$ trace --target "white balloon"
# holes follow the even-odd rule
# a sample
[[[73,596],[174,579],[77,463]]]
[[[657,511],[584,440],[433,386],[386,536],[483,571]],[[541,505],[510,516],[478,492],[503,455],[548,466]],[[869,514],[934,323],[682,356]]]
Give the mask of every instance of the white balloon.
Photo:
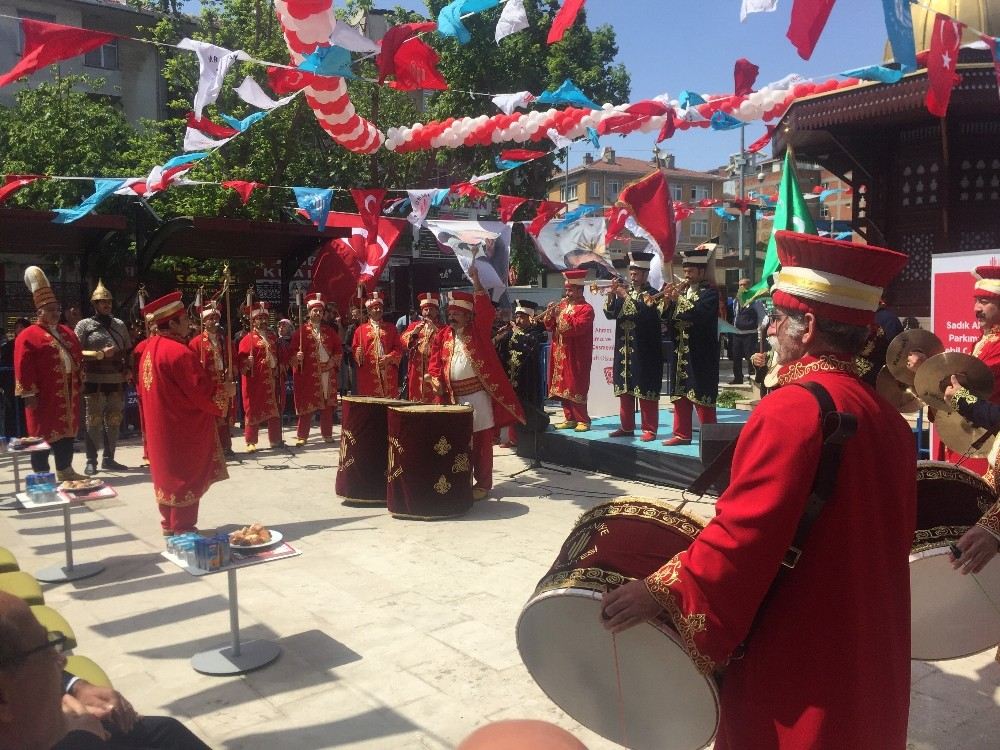
[[[391,151],[396,149],[397,143],[394,138],[390,137],[386,137],[384,144],[385,148]]]
[[[494,130],[491,134],[491,141],[496,144],[502,142],[503,138],[501,130]]]

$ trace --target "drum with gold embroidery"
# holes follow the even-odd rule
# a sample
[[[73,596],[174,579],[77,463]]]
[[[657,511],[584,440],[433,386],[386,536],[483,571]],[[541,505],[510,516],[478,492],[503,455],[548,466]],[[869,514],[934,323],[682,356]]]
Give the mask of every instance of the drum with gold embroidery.
[[[388,458],[386,500],[390,513],[397,518],[420,520],[436,520],[464,515],[473,507],[471,449],[473,430],[473,408],[465,405],[414,405],[390,408],[388,414]]]
[[[392,406],[406,405],[410,402],[393,399],[355,396],[344,396],[342,400],[343,406],[339,462],[335,484],[336,494],[342,498],[345,505],[362,506],[385,506],[386,500],[388,409]]]
[[[598,734],[633,750],[697,750],[708,745],[716,734],[719,718],[718,688],[713,677],[703,675],[688,655],[681,638],[665,617],[612,635],[601,624],[601,599],[604,592],[656,571],[676,554],[687,548],[704,526],[705,521],[674,510],[668,504],[650,499],[623,497],[594,507],[579,519],[550,568],[523,609],[517,624],[517,644],[522,660],[539,686],[567,714]]]
[[[911,596],[911,658],[930,661],[958,658],[977,653],[1000,643],[1000,561],[994,559],[978,574],[963,575],[952,567],[948,546],[958,541],[995,501],[996,493],[982,477],[968,469],[945,462],[923,460],[917,464],[917,526],[909,560]]]

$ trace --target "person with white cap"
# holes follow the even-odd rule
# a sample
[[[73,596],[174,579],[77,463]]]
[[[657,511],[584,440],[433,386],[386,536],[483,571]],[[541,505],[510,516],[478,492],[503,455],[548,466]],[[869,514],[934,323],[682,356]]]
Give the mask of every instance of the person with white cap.
[[[403,348],[399,333],[395,326],[383,320],[384,300],[377,291],[364,302],[368,315],[368,320],[357,327],[353,335],[352,347],[357,368],[356,395],[383,398],[399,398],[399,365],[402,358]]]
[[[290,343],[293,367],[292,374],[295,408],[298,417],[296,439],[296,447],[305,445],[310,431],[314,413],[318,411],[320,415],[320,429],[324,442],[333,443],[333,425],[337,402],[337,387],[339,371],[341,364],[342,342],[336,328],[323,322],[325,314],[325,302],[321,293],[311,293],[305,297],[309,319],[294,334]]]
[[[31,292],[37,312],[36,323],[18,334],[14,347],[15,394],[24,401],[28,436],[44,438],[52,450],[31,452],[30,457],[33,472],[49,471],[49,452],[54,456],[57,479],[62,482],[85,479],[72,468],[73,442],[79,428],[79,410],[83,351],[73,330],[59,323],[61,309],[45,273],[35,265],[25,270],[25,282]]]
[[[603,595],[604,626],[615,633],[663,615],[674,625],[697,669],[706,675],[722,672],[719,728],[715,750],[829,748],[905,749],[910,692],[910,639],[909,556],[916,524],[916,446],[909,426],[895,408],[858,377],[853,359],[866,339],[883,290],[903,267],[908,257],[890,250],[779,230],[775,235],[781,268],[772,292],[775,307],[768,333],[776,337],[780,387],[760,401],[737,440],[729,485],[716,503],[716,514],[690,545],[645,579],[637,579]],[[857,429],[847,439],[837,426],[851,422],[844,415],[852,415]],[[825,420],[834,411],[841,417]]]
[[[429,387],[425,379],[427,374],[434,340],[441,328],[440,319],[440,294],[429,292],[418,295],[420,319],[409,324],[401,335],[401,342],[407,349],[407,398],[412,401],[424,403],[433,403],[436,399],[436,395]]]

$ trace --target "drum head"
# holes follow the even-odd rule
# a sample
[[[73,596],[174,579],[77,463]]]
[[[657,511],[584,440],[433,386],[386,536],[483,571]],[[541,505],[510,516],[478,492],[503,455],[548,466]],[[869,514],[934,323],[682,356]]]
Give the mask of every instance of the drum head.
[[[522,659],[535,681],[557,705],[579,723],[606,738],[634,750],[697,750],[710,744],[718,728],[719,702],[715,681],[699,673],[672,629],[646,624],[635,627],[613,637],[600,623],[601,592],[578,589],[548,591],[528,601],[517,623],[517,644]]]
[[[978,653],[1000,643],[1000,561],[992,560],[979,575],[962,575],[952,568],[947,548],[943,547],[910,555],[911,607],[911,658],[928,661],[955,659]]]

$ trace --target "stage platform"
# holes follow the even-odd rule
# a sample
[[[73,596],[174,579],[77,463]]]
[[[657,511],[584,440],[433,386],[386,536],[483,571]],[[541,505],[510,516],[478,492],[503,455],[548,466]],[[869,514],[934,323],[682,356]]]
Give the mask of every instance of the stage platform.
[[[671,409],[661,409],[659,415],[658,439],[644,444],[639,438],[640,430],[633,438],[608,438],[609,433],[620,425],[618,415],[594,419],[589,432],[578,432],[571,430],[556,430],[551,426],[537,437],[537,457],[541,462],[583,471],[602,473],[617,477],[684,489],[701,473],[703,467],[699,457],[700,432],[696,427],[691,445],[674,447],[663,446],[661,442],[673,433],[673,413]],[[717,409],[717,420],[722,423],[745,423],[750,416],[750,411],[733,409]],[[535,437],[530,433],[520,432],[517,455],[527,458],[535,457]]]

